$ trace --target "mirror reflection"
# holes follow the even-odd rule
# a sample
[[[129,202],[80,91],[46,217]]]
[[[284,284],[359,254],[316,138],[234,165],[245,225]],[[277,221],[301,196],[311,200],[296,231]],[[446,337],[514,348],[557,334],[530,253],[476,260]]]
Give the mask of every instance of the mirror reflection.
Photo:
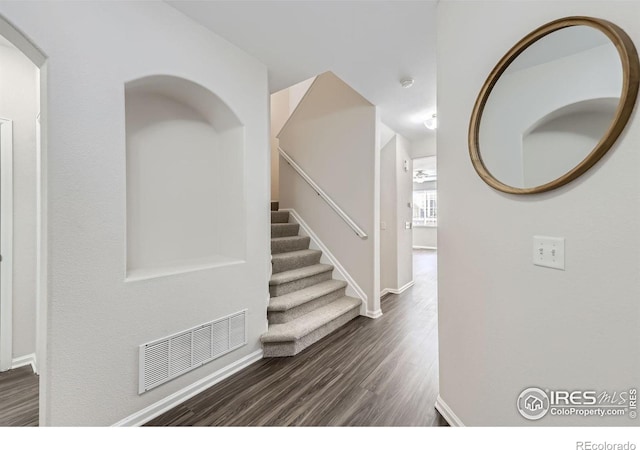
[[[571,26],[553,32],[540,39],[524,50],[504,71],[490,93],[481,116],[478,141],[482,161],[489,173],[500,182],[515,188],[533,188],[553,181],[570,171],[584,160],[598,144],[613,122],[622,92],[623,68],[617,49],[604,32],[589,26]]]

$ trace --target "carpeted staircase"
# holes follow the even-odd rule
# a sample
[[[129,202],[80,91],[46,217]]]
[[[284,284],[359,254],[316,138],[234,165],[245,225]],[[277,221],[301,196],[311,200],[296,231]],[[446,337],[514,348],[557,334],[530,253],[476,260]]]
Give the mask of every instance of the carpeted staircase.
[[[299,224],[289,222],[289,211],[271,211],[271,230],[272,276],[269,283],[270,299],[267,315],[269,324],[267,332],[261,338],[265,357],[293,356],[359,315],[361,300],[344,295],[348,283],[332,279],[333,266],[319,263],[323,252],[309,248],[310,238],[306,236],[298,236]]]

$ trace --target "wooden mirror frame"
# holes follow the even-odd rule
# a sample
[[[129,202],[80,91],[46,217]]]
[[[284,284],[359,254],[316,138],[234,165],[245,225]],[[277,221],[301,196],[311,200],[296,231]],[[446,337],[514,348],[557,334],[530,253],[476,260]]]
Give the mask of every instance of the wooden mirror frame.
[[[579,177],[595,164],[613,145],[626,125],[632,113],[637,97],[640,80],[640,64],[637,52],[632,40],[620,27],[606,20],[580,16],[559,19],[543,25],[524,37],[506,53],[491,72],[479,93],[471,117],[469,131],[469,150],[473,165],[478,174],[488,185],[502,192],[513,194],[531,194],[545,192],[562,186]],[[623,80],[620,100],[613,120],[607,131],[595,147],[579,164],[559,178],[545,184],[530,188],[518,188],[507,185],[496,179],[487,169],[482,160],[479,143],[479,133],[482,114],[491,92],[501,76],[512,62],[530,46],[542,38],[561,29],[579,25],[592,27],[602,32],[610,39],[617,49],[622,63]]]

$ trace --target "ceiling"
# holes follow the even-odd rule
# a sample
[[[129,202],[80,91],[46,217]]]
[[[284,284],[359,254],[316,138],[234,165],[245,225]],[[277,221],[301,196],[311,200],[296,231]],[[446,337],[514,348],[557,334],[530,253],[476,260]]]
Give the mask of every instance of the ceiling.
[[[612,42],[604,33],[597,29],[589,26],[575,26],[558,30],[538,40],[517,57],[509,66],[505,73],[509,73],[552,61],[575,54],[600,46],[609,45],[615,54],[616,50]]]
[[[270,89],[272,93],[324,72],[331,71],[379,108],[382,121],[393,129],[411,140],[421,139],[434,132],[426,129],[422,123],[436,111],[436,1],[408,1],[398,0],[376,1],[263,1],[168,1],[172,6],[260,60],[268,67]],[[400,82],[403,78],[415,78],[414,86],[407,89],[401,87]]]
[[[429,174],[437,174],[437,160],[435,155],[430,157],[419,158],[413,160],[413,171],[415,172],[419,170],[422,170]]]

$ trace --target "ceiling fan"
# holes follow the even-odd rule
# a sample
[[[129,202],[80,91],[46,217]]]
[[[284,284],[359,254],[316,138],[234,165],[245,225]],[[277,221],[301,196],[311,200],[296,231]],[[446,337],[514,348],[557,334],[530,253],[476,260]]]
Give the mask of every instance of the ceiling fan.
[[[437,177],[436,178],[436,174],[432,174],[428,173],[423,170],[418,170],[414,172],[413,182],[418,183],[423,183],[429,181],[435,181]]]

